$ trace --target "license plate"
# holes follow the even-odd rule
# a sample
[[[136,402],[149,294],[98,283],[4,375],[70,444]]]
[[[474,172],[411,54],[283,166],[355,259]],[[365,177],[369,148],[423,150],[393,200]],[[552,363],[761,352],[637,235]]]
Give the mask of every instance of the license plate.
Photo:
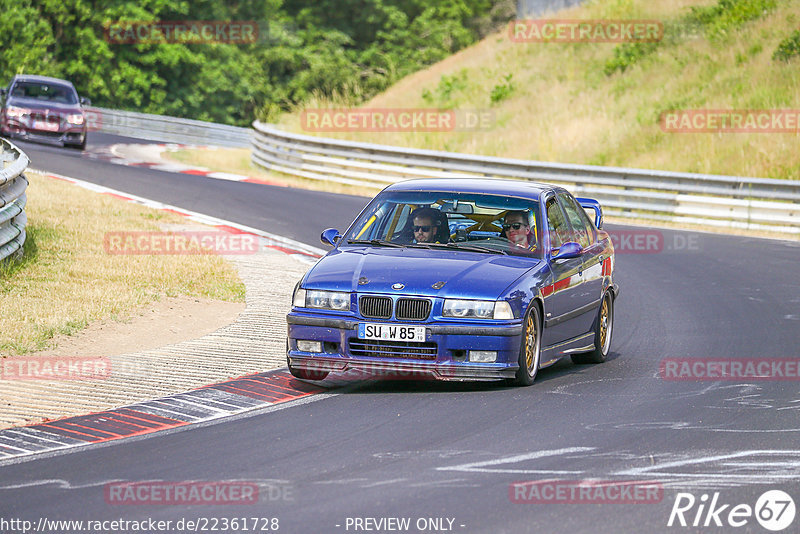
[[[424,326],[384,324],[358,323],[358,339],[377,340],[400,341],[413,342],[425,342],[426,330]]]
[[[48,131],[58,131],[59,127],[59,123],[55,122],[41,121],[33,121],[33,129],[37,130]]]

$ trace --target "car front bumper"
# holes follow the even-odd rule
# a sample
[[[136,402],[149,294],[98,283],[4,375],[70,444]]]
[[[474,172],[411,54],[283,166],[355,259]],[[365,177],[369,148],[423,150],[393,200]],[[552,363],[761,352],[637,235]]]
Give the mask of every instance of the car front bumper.
[[[483,325],[475,321],[421,323],[426,329],[426,355],[420,356],[419,344],[397,342],[385,344],[357,339],[358,322],[397,324],[390,321],[362,320],[293,312],[287,316],[288,328],[288,342],[287,359],[291,368],[315,371],[341,372],[359,371],[380,377],[400,379],[430,379],[460,381],[496,380],[514,377],[519,367],[518,361],[522,324],[518,321],[500,325]],[[494,362],[480,363],[469,360],[469,351],[496,351],[497,357]],[[305,352],[297,349],[296,340],[320,341],[324,352]]]
[[[87,133],[87,129],[85,125],[73,125],[69,123],[62,123],[59,127],[57,131],[50,131],[33,129],[25,122],[12,119],[6,119],[2,124],[2,133],[24,140],[39,141],[51,141],[59,142],[63,144],[82,144],[86,138]]]

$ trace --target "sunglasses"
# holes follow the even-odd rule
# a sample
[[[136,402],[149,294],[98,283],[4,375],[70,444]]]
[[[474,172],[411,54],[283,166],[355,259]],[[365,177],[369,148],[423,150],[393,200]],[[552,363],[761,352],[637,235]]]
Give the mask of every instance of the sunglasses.
[[[415,226],[417,225],[413,226],[413,231],[416,232],[423,232],[427,233],[427,232],[431,231],[432,226],[431,225],[419,226]]]
[[[502,226],[503,230],[507,230],[511,229],[518,230],[523,226],[528,227],[528,225],[524,223],[516,222],[518,223],[504,224]]]

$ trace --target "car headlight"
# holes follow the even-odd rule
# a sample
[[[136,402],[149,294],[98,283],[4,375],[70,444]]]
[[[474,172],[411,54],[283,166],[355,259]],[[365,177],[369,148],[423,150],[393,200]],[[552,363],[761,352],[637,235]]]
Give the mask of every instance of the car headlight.
[[[443,307],[443,317],[489,319],[513,319],[513,312],[508,302],[504,301],[481,301],[475,300],[445,299]]]
[[[19,118],[26,114],[27,114],[31,111],[28,109],[15,106],[8,106],[6,110],[6,116],[9,117]]]
[[[340,292],[316,290],[306,290],[299,287],[295,293],[293,300],[293,305],[297,307],[302,307],[322,309],[327,309],[339,311],[348,311],[350,308],[350,293],[346,292]]]
[[[71,114],[66,116],[67,120],[70,124],[78,125],[82,125],[83,124],[85,119],[83,114]]]

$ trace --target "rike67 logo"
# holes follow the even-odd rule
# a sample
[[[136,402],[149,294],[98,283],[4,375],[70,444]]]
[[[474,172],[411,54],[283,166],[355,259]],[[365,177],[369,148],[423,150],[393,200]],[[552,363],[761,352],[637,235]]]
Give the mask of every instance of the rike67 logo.
[[[749,524],[754,517],[761,527],[771,531],[782,531],[793,523],[796,511],[795,504],[791,496],[780,490],[768,490],[757,499],[754,507],[744,503],[734,505],[720,501],[720,492],[715,492],[709,501],[709,494],[703,494],[698,500],[693,494],[681,492],[677,494],[667,523],[668,527],[676,526],[689,527],[719,527],[738,528]]]

